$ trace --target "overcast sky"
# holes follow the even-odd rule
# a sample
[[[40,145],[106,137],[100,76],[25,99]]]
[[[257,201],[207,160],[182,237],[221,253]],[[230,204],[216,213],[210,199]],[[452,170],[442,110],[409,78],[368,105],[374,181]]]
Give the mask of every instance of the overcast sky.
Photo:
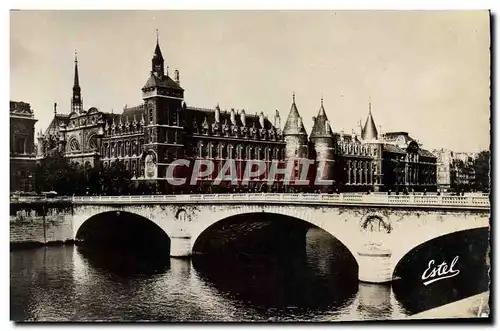
[[[155,29],[159,30],[160,44],[166,63],[172,70],[179,69],[186,104],[201,107],[214,107],[218,102],[222,109],[244,109],[249,113],[262,111],[272,118],[275,108],[281,112],[283,126],[295,91],[297,105],[309,134],[312,120],[319,110],[321,95],[333,130],[350,132],[366,119],[370,95],[375,123],[385,131],[407,131],[428,149],[444,147],[457,151],[476,151],[489,148],[489,16],[487,11],[424,12],[326,11],[279,11],[24,11],[11,13],[11,100],[30,102],[38,119],[37,130],[46,128],[53,116],[53,103],[58,102],[58,112],[69,113],[73,79],[74,51],[78,50],[80,81],[85,109],[94,106],[104,111],[121,112],[124,106],[141,104],[141,88],[148,78],[156,38]]]

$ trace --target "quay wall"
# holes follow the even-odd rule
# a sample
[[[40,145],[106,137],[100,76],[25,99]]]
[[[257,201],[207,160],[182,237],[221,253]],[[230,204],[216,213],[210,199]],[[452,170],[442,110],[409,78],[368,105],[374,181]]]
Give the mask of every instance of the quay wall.
[[[10,241],[11,247],[34,246],[39,245],[52,244],[73,243],[73,224],[72,205],[70,201],[64,200],[46,201],[28,201],[11,202],[10,207]]]

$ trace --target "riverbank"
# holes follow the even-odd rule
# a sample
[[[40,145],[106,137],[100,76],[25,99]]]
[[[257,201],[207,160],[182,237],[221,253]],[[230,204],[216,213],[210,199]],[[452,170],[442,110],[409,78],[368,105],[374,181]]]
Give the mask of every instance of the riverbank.
[[[489,317],[490,311],[489,303],[490,291],[487,291],[482,293],[432,309],[413,315],[409,316],[408,319],[444,319],[467,318],[483,318],[485,319]]]

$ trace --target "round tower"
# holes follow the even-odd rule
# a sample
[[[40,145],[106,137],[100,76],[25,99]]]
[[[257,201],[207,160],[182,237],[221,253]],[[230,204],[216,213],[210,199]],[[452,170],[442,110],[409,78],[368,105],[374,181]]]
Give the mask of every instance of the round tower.
[[[285,161],[287,162],[292,159],[295,164],[294,170],[290,177],[291,179],[291,183],[300,178],[301,168],[301,159],[308,159],[308,148],[307,133],[304,127],[302,119],[298,111],[295,101],[295,94],[293,94],[293,100],[291,108],[283,130],[284,139],[286,143],[285,152]]]
[[[378,138],[378,133],[372,114],[371,99],[369,105],[369,109],[368,116],[366,120],[365,125],[362,127],[361,134],[362,143],[369,146],[373,158],[370,164],[370,170],[371,176],[369,176],[370,180],[373,184],[373,190],[376,192],[380,191],[384,183],[383,178],[383,168],[382,170],[383,162],[383,144]]]
[[[334,180],[334,169],[335,145],[333,133],[323,105],[323,98],[321,98],[321,105],[317,116],[313,118],[313,128],[310,137],[311,147],[314,149],[316,174],[315,178],[319,186],[318,189],[323,192],[328,192],[331,188],[331,186],[323,182],[329,180]]]
[[[287,119],[283,130],[283,134],[286,144],[285,159],[299,159],[308,157],[307,138],[307,133],[303,125],[302,118],[299,113],[295,101],[295,94],[293,94],[293,102],[291,106],[290,112]]]

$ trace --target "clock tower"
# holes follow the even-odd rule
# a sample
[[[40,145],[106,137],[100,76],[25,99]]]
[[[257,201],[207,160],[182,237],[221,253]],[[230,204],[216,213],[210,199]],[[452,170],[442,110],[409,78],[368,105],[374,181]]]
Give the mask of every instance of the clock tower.
[[[183,148],[183,105],[184,91],[180,86],[179,73],[176,69],[174,78],[169,76],[168,67],[165,73],[165,63],[157,37],[157,42],[151,62],[151,71],[148,79],[142,89],[143,95],[145,114],[145,141],[143,159],[145,172],[144,177],[148,180],[157,180],[159,185],[166,185],[166,169],[169,163],[182,156]]]

